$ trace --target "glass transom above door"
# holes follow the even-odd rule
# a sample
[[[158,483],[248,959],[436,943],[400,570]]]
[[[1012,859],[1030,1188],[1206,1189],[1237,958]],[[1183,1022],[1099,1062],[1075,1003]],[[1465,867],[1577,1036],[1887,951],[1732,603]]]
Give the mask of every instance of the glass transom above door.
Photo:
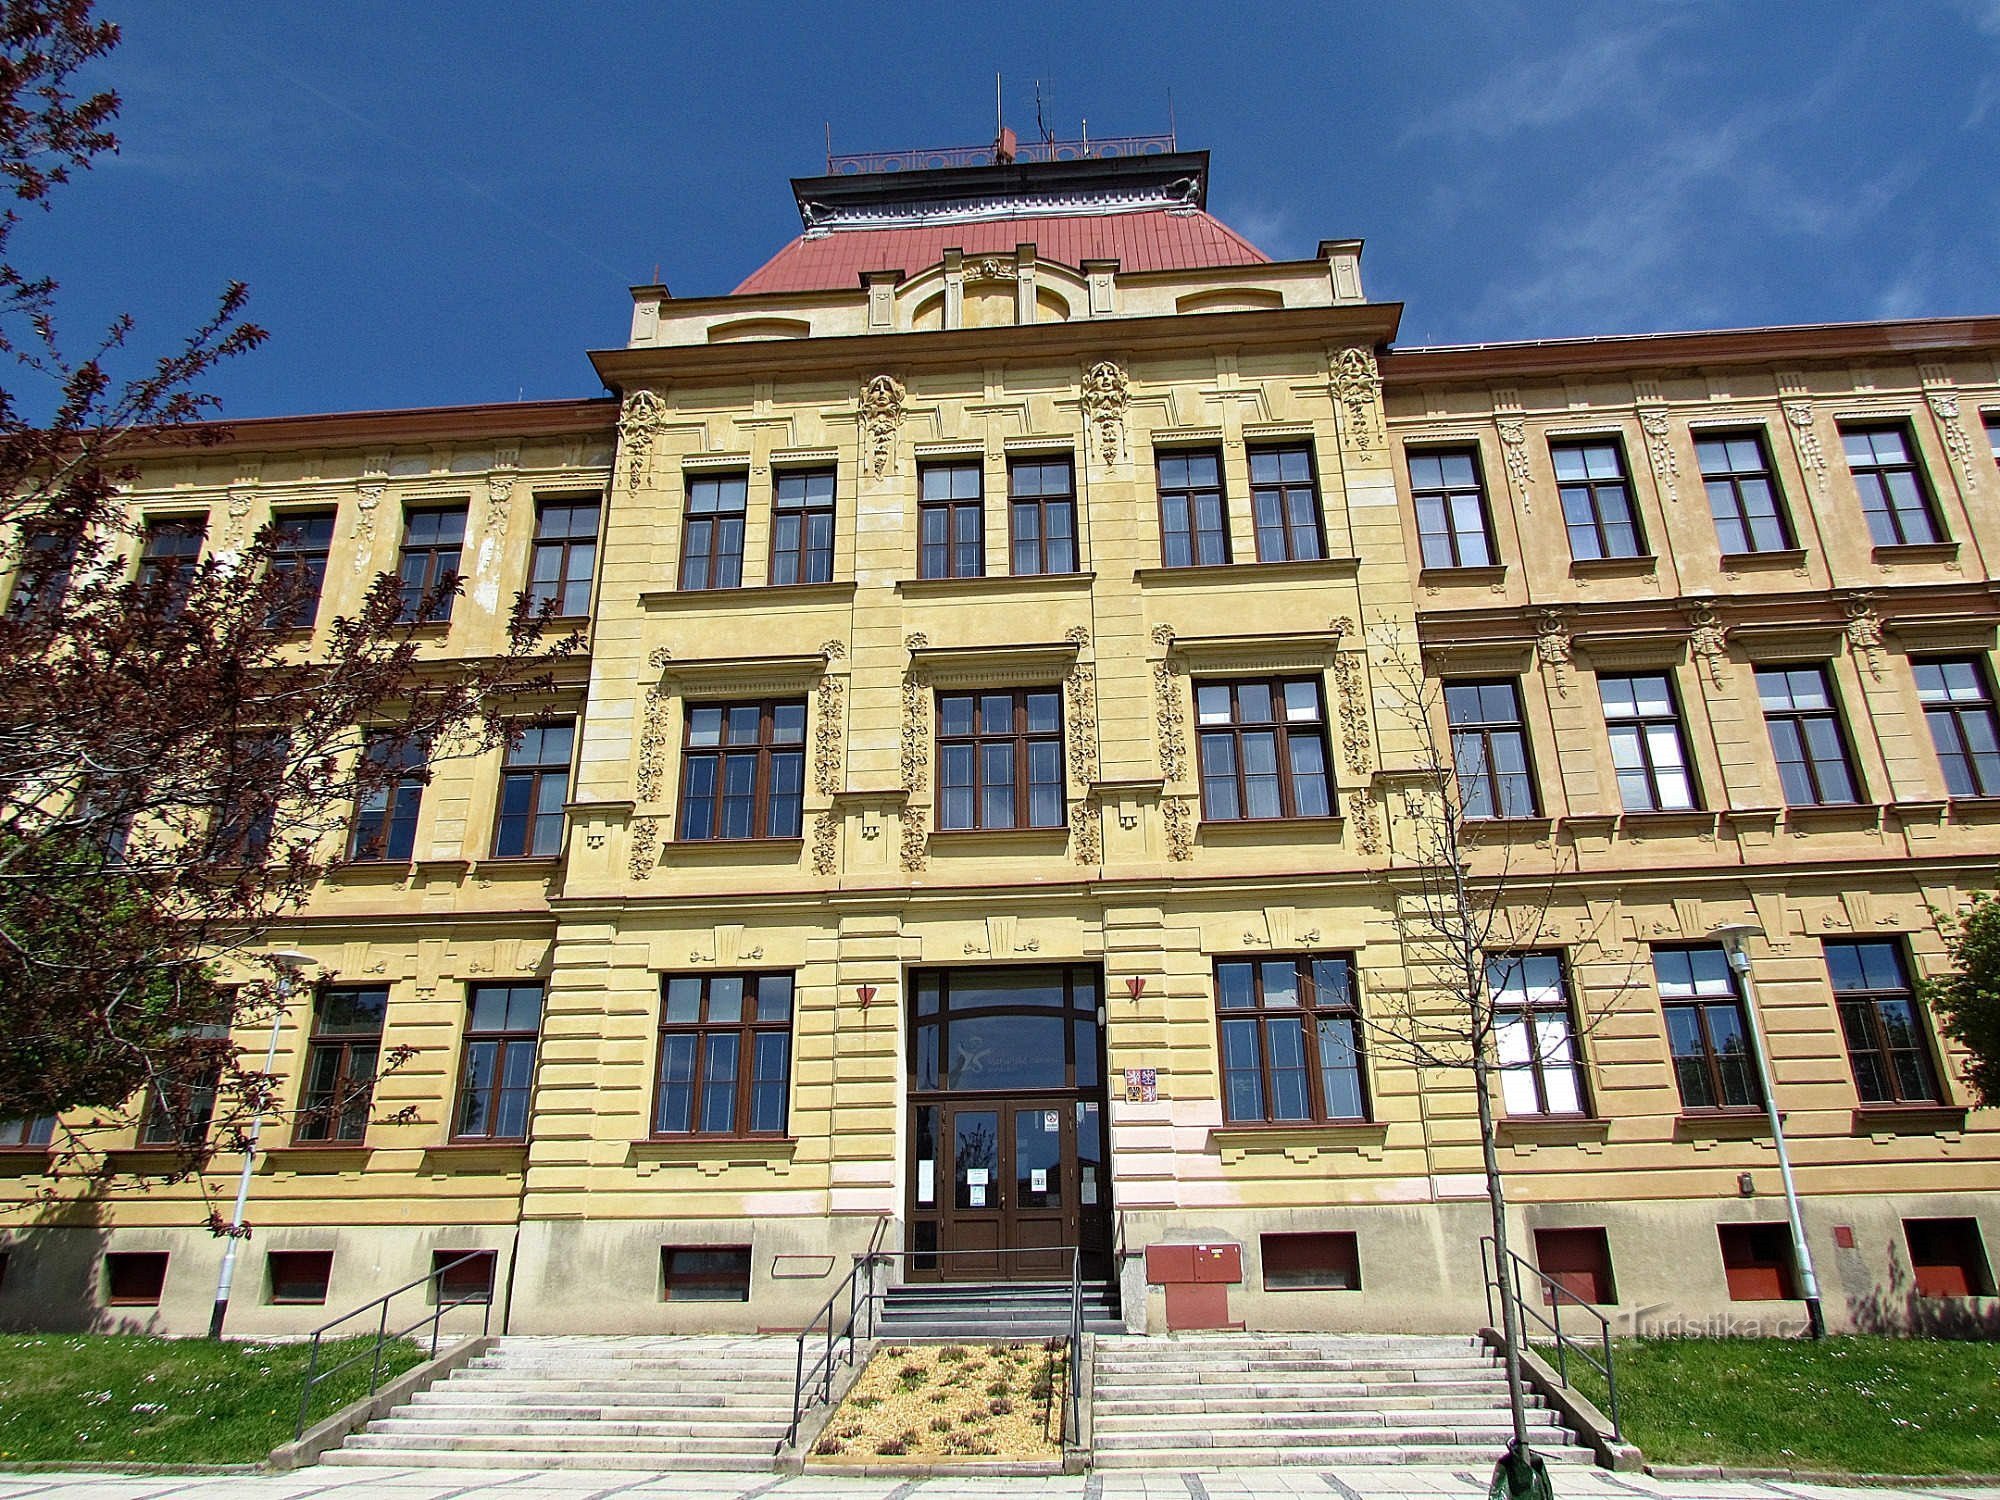
[[[915,976],[911,1087],[916,1092],[1016,1092],[1043,1089],[1093,1089],[1101,1086],[1100,989],[1095,969],[1068,967],[923,972]]]

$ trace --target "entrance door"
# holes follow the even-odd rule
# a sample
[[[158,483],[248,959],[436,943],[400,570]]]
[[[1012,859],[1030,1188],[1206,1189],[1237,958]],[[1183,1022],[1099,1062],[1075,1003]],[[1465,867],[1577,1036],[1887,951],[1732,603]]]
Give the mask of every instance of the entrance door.
[[[949,1199],[942,1205],[939,1268],[947,1278],[1034,1280],[1065,1279],[1069,1271],[1069,1248],[1079,1243],[1078,1171],[1073,1100],[958,1102],[944,1108],[944,1138],[951,1152]]]

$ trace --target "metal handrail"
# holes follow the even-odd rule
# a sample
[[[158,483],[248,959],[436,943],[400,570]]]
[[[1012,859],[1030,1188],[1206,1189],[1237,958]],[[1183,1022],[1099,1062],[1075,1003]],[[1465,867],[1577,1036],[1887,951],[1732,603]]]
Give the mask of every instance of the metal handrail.
[[[1591,1304],[1510,1249],[1505,1252],[1512,1283],[1512,1294],[1518,1315],[1531,1317],[1554,1337],[1558,1378],[1565,1388],[1571,1388],[1567,1363],[1571,1353],[1604,1378],[1613,1437],[1622,1437],[1614,1365],[1610,1321]],[[1481,1237],[1482,1268],[1485,1278],[1488,1326],[1496,1328],[1494,1298],[1501,1289],[1497,1244],[1491,1235]],[[1594,1357],[1587,1342],[1565,1333],[1561,1325],[1564,1303],[1573,1304],[1598,1325],[1597,1343],[1602,1358]],[[1523,1298],[1521,1273],[1525,1270],[1538,1283],[1554,1310],[1553,1318]]]
[[[312,1346],[295,1428],[295,1441],[304,1436],[314,1388],[354,1363],[372,1357],[369,1393],[372,1397],[380,1387],[382,1352],[389,1342],[409,1337],[428,1322],[430,1326],[430,1356],[436,1357],[442,1316],[460,1306],[479,1305],[486,1309],[482,1319],[482,1336],[490,1331],[492,1287],[477,1295],[445,1300],[440,1279],[455,1268],[493,1253],[481,1250],[468,1252],[432,1269],[430,1273],[390,1291],[311,1331]],[[322,1371],[318,1368],[322,1342],[325,1334],[370,1310],[380,1307],[376,1339],[372,1349],[355,1353]],[[391,1334],[388,1328],[389,1304],[396,1296],[434,1282],[439,1285],[431,1312]]]

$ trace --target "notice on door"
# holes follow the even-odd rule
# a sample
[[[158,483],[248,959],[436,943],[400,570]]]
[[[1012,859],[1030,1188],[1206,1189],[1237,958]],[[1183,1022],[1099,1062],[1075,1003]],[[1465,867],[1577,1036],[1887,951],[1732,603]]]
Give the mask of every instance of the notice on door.
[[[1037,1193],[1045,1193],[1048,1189],[1048,1174],[1046,1168],[1032,1168],[1030,1175],[1030,1191]]]
[[[935,1199],[935,1162],[927,1159],[917,1162],[917,1202],[922,1205],[932,1204]]]
[[[1080,1205],[1087,1207],[1094,1206],[1098,1203],[1098,1192],[1097,1169],[1093,1166],[1082,1166],[1079,1184]]]
[[[982,1208],[986,1206],[989,1177],[989,1170],[985,1168],[968,1168],[966,1172],[967,1206],[973,1208]]]
[[[1043,1132],[1052,1134],[1060,1131],[1060,1112],[1055,1110],[1048,1110],[1043,1112]]]

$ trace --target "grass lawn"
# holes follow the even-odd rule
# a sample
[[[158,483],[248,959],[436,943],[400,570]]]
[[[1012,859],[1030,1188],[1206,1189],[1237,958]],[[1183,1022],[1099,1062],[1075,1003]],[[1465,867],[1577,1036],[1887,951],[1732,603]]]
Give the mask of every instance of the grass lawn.
[[[302,1343],[219,1342],[122,1335],[0,1335],[0,1467],[31,1461],[202,1463],[254,1462],[292,1436],[309,1347]],[[316,1421],[367,1392],[369,1363],[362,1360],[315,1391],[312,1419]],[[384,1377],[420,1363],[428,1351],[400,1341],[384,1349]],[[372,1338],[323,1346],[321,1367],[371,1346]]]
[[[2000,1343],[1836,1336],[1816,1345],[1804,1340],[1679,1338],[1617,1340],[1615,1354],[1623,1429],[1652,1462],[1901,1474],[2000,1473]],[[1596,1373],[1572,1360],[1570,1377],[1603,1409],[1604,1391]]]

